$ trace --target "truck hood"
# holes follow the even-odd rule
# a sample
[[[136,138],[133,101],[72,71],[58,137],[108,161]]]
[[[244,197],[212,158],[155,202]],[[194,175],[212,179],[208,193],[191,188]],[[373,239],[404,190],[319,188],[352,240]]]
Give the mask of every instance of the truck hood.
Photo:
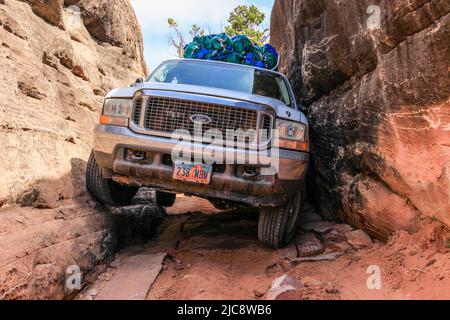
[[[225,98],[243,101],[269,106],[276,112],[277,117],[303,123],[308,124],[306,116],[301,112],[295,109],[287,107],[282,101],[267,97],[236,91],[209,87],[188,85],[160,83],[154,83],[144,82],[146,83],[137,84],[132,87],[114,89],[107,94],[106,98],[132,98],[138,90],[148,90],[171,91],[180,92]]]

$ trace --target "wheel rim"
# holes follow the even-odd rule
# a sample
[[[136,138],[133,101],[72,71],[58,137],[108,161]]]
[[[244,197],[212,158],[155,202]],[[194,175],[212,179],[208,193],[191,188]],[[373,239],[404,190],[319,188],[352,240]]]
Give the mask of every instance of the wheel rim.
[[[301,194],[299,191],[293,198],[290,203],[287,209],[287,218],[286,235],[291,238],[291,235],[297,231],[298,219],[300,214],[301,200]]]

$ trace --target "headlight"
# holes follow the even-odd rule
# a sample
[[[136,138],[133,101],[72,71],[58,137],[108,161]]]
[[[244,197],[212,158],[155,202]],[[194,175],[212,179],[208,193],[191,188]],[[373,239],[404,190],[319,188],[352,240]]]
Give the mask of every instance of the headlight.
[[[297,150],[307,152],[309,151],[309,145],[307,127],[305,124],[283,120],[276,120],[276,127],[278,134],[278,147],[285,149]]]
[[[103,114],[103,115],[108,116],[110,116],[128,118],[131,116],[132,108],[132,99],[106,99],[104,103]]]
[[[301,123],[297,123],[283,120],[277,120],[276,123],[276,127],[279,131],[279,135],[280,139],[285,139],[295,141],[305,141],[306,133],[306,125]]]
[[[100,118],[100,124],[107,125],[128,126],[128,122],[132,112],[133,104],[133,99],[117,99],[114,98],[105,100],[102,115]]]

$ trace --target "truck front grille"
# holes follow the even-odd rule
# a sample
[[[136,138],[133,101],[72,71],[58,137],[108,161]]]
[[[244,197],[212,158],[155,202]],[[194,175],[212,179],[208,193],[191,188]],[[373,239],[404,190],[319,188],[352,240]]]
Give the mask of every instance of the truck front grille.
[[[219,129],[224,136],[228,130],[242,130],[246,132],[250,130],[257,130],[262,127],[270,126],[271,116],[265,116],[262,120],[262,124],[258,125],[258,112],[254,110],[233,107],[231,106],[214,104],[202,102],[160,97],[148,97],[144,115],[144,119],[141,119],[143,99],[139,98],[136,99],[134,112],[132,118],[133,122],[148,131],[159,132],[167,134],[171,134],[177,130],[186,130],[193,136],[195,124],[191,117],[197,115],[207,116],[212,122],[202,125],[202,129],[203,133],[211,129]]]
[[[139,125],[141,116],[143,100],[140,98],[141,99],[136,99],[134,108],[134,112],[132,118],[133,122]]]
[[[271,132],[272,126],[272,117],[268,116],[269,115],[265,115],[263,116],[262,129],[265,130],[266,130],[268,134]]]

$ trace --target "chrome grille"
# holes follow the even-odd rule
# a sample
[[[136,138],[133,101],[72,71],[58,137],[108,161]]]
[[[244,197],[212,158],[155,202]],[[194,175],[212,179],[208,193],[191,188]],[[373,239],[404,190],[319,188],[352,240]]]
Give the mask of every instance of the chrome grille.
[[[262,128],[263,130],[267,130],[268,133],[270,133],[272,128],[272,118],[270,116],[266,115],[264,115],[263,118]]]
[[[263,142],[268,142],[271,138],[272,131],[273,125],[272,117],[266,114],[265,113],[262,117],[262,121],[261,126],[262,131],[260,134],[260,142],[265,143]]]
[[[134,110],[132,118],[133,122],[139,125],[141,116],[142,108],[143,101],[141,97],[140,97],[136,99],[135,102]]]
[[[194,115],[203,115],[211,118],[211,123],[202,125],[203,132],[212,129],[218,129],[224,134],[229,130],[238,130],[240,129],[245,131],[258,129],[258,115],[257,111],[249,109],[243,109],[229,106],[193,101],[170,98],[156,97],[149,97],[147,101],[144,122],[144,129],[159,132],[171,134],[177,130],[186,130],[193,134],[195,124],[190,118]],[[140,117],[132,120],[138,125],[140,121]],[[135,105],[135,115],[136,117],[138,104]]]

